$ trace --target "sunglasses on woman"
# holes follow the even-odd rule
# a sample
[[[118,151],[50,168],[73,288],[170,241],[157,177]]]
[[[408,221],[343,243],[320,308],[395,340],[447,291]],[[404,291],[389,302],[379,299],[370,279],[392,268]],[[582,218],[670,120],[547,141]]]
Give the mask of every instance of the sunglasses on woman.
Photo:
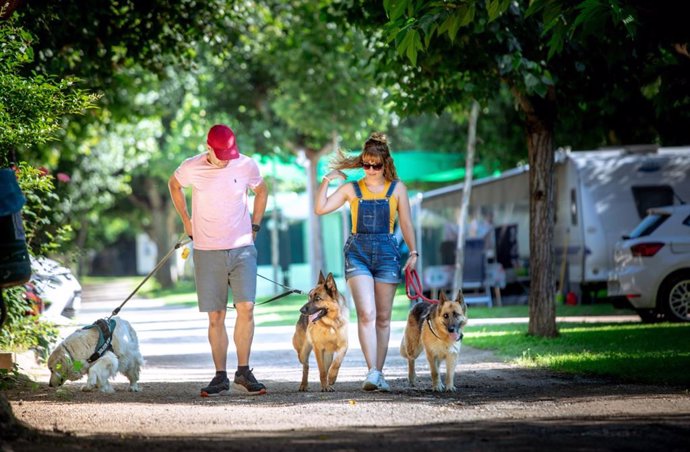
[[[372,169],[377,171],[382,169],[383,167],[383,163],[378,163],[374,164],[368,163],[362,163],[362,167],[367,170]]]

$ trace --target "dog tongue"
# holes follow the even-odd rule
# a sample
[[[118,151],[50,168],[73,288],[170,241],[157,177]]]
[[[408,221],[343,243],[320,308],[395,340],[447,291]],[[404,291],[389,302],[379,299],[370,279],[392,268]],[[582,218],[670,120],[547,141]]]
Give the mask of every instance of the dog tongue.
[[[317,311],[316,313],[312,314],[308,317],[309,321],[310,322],[314,322],[319,319],[321,315],[321,311]]]
[[[460,337],[459,333],[455,332],[451,333],[449,333],[451,337],[454,341],[458,341],[460,338]]]

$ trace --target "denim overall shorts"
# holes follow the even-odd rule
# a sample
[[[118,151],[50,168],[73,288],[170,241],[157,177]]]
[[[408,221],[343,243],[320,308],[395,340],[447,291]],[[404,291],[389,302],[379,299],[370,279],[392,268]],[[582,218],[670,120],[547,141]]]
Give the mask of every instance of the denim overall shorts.
[[[362,199],[362,194],[358,182],[352,182],[359,203],[358,208],[356,233],[351,235],[344,246],[345,266],[345,280],[355,276],[365,275],[370,276],[377,282],[396,284],[400,283],[401,258],[397,242],[390,232],[390,213],[389,200],[395,188],[397,181],[392,181],[384,199],[374,199],[370,200]]]

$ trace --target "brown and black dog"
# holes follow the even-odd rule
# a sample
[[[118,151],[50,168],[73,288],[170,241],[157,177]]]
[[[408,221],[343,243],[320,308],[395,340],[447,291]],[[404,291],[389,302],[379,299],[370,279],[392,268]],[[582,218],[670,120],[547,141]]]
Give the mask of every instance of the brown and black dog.
[[[467,306],[460,290],[455,300],[448,300],[441,290],[438,304],[419,302],[412,307],[409,314],[400,349],[401,357],[408,359],[408,380],[410,385],[414,387],[416,378],[415,365],[415,360],[424,348],[431,369],[432,385],[433,391],[455,391],[454,379],[455,369],[463,335],[462,329],[467,324]],[[445,360],[446,368],[445,387],[441,381],[439,369],[441,360]]]
[[[317,285],[309,292],[308,301],[300,310],[301,314],[297,322],[295,332],[293,336],[293,346],[297,352],[298,358],[303,367],[303,373],[299,391],[308,391],[309,356],[313,348],[314,350],[320,376],[321,391],[333,391],[339,370],[348,348],[348,321],[349,313],[345,299],[338,291],[332,272],[325,279],[321,271]]]

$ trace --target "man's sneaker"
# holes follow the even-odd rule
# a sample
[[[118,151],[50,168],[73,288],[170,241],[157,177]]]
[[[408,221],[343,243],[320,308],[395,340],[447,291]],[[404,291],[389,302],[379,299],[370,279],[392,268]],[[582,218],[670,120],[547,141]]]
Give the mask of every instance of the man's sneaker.
[[[391,390],[390,386],[385,379],[385,378],[382,372],[381,371],[380,376],[378,383],[378,390],[382,391],[383,392],[390,392]]]
[[[262,395],[266,393],[266,388],[263,384],[258,382],[252,373],[253,369],[251,369],[240,375],[236,373],[235,374],[233,386],[235,390],[246,393],[250,395]]]
[[[370,369],[362,385],[362,389],[366,391],[373,391],[379,389],[379,382],[381,377],[381,373],[376,369]]]
[[[227,393],[229,389],[229,380],[227,377],[215,376],[211,381],[208,386],[202,388],[200,393],[201,397],[213,397],[223,395]]]

